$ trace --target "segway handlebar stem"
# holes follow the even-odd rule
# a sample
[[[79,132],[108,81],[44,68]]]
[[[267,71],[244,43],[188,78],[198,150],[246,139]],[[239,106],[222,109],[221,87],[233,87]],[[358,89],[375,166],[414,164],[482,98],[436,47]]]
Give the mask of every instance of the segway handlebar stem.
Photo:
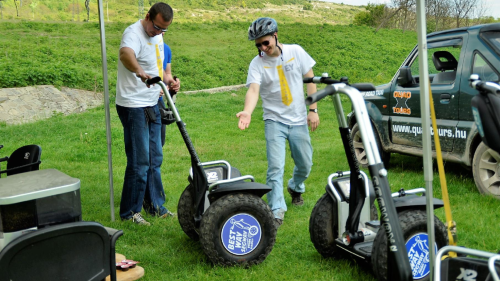
[[[323,89],[307,97],[305,102],[309,105],[316,102],[331,94],[340,128],[349,128],[343,111],[340,97],[338,93],[346,94],[351,101],[354,113],[359,125],[359,129],[368,162],[368,166],[371,176],[374,189],[381,213],[381,222],[387,233],[388,243],[388,276],[393,280],[413,280],[411,267],[407,255],[405,247],[403,234],[399,222],[395,206],[391,194],[387,177],[387,172],[381,160],[374,133],[363,96],[358,89],[348,85],[348,79],[343,77],[339,83],[329,84]],[[306,82],[319,83],[322,81],[330,82],[325,78],[328,74],[323,74],[323,79],[315,77],[307,79]],[[375,91],[376,88],[367,84],[363,84],[359,88],[366,90]],[[349,216],[354,213],[349,209]]]

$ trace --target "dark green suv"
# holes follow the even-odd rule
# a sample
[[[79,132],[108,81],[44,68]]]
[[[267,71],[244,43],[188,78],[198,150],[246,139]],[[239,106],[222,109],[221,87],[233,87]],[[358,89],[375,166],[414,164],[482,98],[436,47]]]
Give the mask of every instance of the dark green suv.
[[[500,156],[481,142],[471,111],[471,100],[478,92],[469,86],[469,78],[471,74],[478,74],[483,81],[500,82],[500,23],[492,24],[461,28],[433,33],[427,35],[427,47],[429,62],[429,73],[441,147],[444,160],[459,163],[472,168],[474,179],[478,189],[481,193],[493,195],[500,199]],[[422,156],[422,129],[421,125],[418,50],[417,45],[402,64],[399,70],[388,84],[378,85],[376,91],[363,93],[374,130],[377,136],[378,145],[382,159],[387,166],[391,153],[398,153],[418,156]],[[367,165],[364,149],[355,117],[351,111],[349,118],[351,133],[358,159],[362,165]]]

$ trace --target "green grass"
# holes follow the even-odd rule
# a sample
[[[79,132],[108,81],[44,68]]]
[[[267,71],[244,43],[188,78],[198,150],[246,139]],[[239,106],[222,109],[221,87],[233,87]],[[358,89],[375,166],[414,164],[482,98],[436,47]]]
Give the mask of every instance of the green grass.
[[[189,0],[174,0],[166,2],[174,9],[174,22],[193,22],[202,23],[223,21],[227,22],[250,21],[260,16],[271,16],[282,22],[306,22],[312,24],[324,23],[337,24],[353,23],[354,15],[366,9],[355,6],[315,1],[299,0],[269,0],[265,1],[255,0],[215,0],[211,1]],[[58,21],[69,22],[87,22],[87,18],[91,22],[99,22],[98,1],[89,1],[89,15],[88,15],[83,1],[65,0],[17,0],[18,10],[17,11],[13,1],[0,1],[1,19],[12,20]],[[144,7],[140,13],[138,5],[139,1],[133,0],[103,0],[103,19],[107,22],[132,22],[145,16],[151,5],[158,1],[143,1]],[[34,11],[31,6],[33,2],[38,3]]]
[[[104,123],[104,108],[98,108],[85,113],[68,116],[60,116],[30,124],[2,127],[0,142],[6,146],[0,151],[2,155],[7,155],[22,144],[36,143],[42,146],[42,169],[54,168],[81,180],[82,212],[84,220],[97,221],[107,226],[123,230],[125,235],[117,241],[117,251],[132,259],[140,261],[146,272],[144,280],[203,279],[224,280],[236,278],[246,280],[367,280],[374,280],[369,271],[359,268],[355,261],[324,259],[317,253],[310,240],[308,230],[309,217],[316,202],[325,191],[326,179],[331,172],[349,169],[343,152],[331,101],[326,100],[319,103],[321,123],[319,129],[311,134],[314,151],[314,164],[310,177],[306,182],[305,204],[301,207],[292,206],[290,195],[284,194],[289,207],[284,224],[279,228],[274,249],[262,264],[249,269],[213,267],[203,253],[199,243],[190,240],[182,231],[176,219],[161,219],[145,217],[152,223],[151,227],[136,226],[128,222],[110,221],[109,191],[107,165],[106,135]],[[245,90],[214,94],[180,95],[177,101],[178,109],[202,161],[227,160],[244,174],[252,174],[258,182],[265,183],[266,165],[264,132],[260,104],[256,108],[250,128],[243,132],[238,129],[235,114],[243,107]],[[458,226],[459,245],[494,252],[499,250],[495,232],[498,227],[498,200],[478,194],[469,171],[449,162],[445,167],[453,214]],[[162,176],[167,198],[166,208],[176,212],[178,199],[187,184],[187,177],[191,159],[175,125],[167,127],[167,143],[164,148],[164,163],[162,167]],[[425,186],[422,171],[422,160],[416,157],[393,155],[389,168],[389,180],[392,191]],[[115,110],[111,107],[112,148],[115,214],[117,218],[123,177],[126,161],[124,152],[122,128]],[[286,161],[285,180],[291,176],[293,164],[288,154]],[[437,173],[434,178],[434,195],[441,198]],[[444,221],[444,210],[440,209],[435,212],[440,219]],[[345,102],[343,110],[348,111],[350,104]]]
[[[104,107],[69,116],[60,115],[33,123],[14,126],[0,123],[0,143],[5,146],[0,152],[3,157],[24,144],[36,143],[42,146],[42,169],[54,168],[81,180],[83,220],[95,221],[124,231],[125,235],[117,241],[117,251],[132,259],[140,261],[146,272],[144,280],[202,279],[225,280],[374,280],[369,271],[360,268],[353,261],[324,259],[316,252],[309,238],[308,220],[315,203],[324,193],[328,174],[348,169],[340,139],[331,101],[324,100],[319,105],[321,123],[319,129],[311,134],[314,151],[314,165],[308,180],[304,207],[292,207],[290,195],[284,194],[289,207],[274,248],[263,264],[248,269],[215,267],[210,264],[198,243],[190,240],[182,231],[176,219],[160,219],[145,217],[152,222],[152,227],[140,227],[127,222],[110,222],[109,188]],[[98,23],[54,23],[27,21],[0,21],[0,84],[2,88],[45,84],[103,91]],[[416,33],[393,30],[382,30],[375,34],[371,28],[341,25],[295,23],[288,15],[280,26],[280,41],[301,44],[317,62],[314,71],[317,75],[327,71],[335,78],[348,75],[351,82],[385,83],[389,81],[403,60],[416,43]],[[177,106],[202,161],[227,160],[244,174],[252,174],[258,182],[264,183],[267,166],[261,104],[255,110],[250,128],[244,132],[238,129],[235,114],[243,109],[245,89],[215,94],[178,95]],[[246,37],[246,31],[251,19],[228,22],[174,22],[165,37],[173,52],[172,72],[182,80],[182,90],[196,90],[244,83],[249,62],[257,53]],[[497,239],[499,205],[497,200],[478,194],[470,172],[453,163],[445,163],[453,217],[457,221],[459,245],[494,252],[500,251]],[[162,177],[166,192],[168,209],[176,211],[179,197],[186,185],[191,159],[176,127],[168,126],[162,171]],[[389,169],[389,182],[393,191],[424,186],[421,158],[393,154]],[[124,150],[122,128],[115,110],[111,105],[112,148],[115,215],[117,219],[126,160]],[[115,92],[117,56],[121,35],[128,23],[106,23],[109,87],[112,100]],[[285,180],[291,176],[293,164],[288,154],[286,161]],[[434,195],[440,199],[439,182],[435,168]],[[445,215],[441,208],[435,212],[442,221]],[[351,110],[347,102],[344,106],[345,113]]]
[[[103,91],[99,27],[97,23],[85,23],[67,24],[24,21],[8,22],[0,22],[0,88],[47,84],[91,90]],[[416,43],[416,34],[411,32],[402,33],[398,30],[382,30],[376,33],[368,27],[341,25],[290,23],[280,24],[279,40],[284,43],[299,44],[317,61],[314,71],[317,75],[325,72],[336,78],[347,75],[351,82],[361,82],[384,83],[390,80],[404,59]],[[247,30],[250,22],[173,23],[164,38],[172,50],[172,72],[181,79],[181,91],[197,90],[245,83],[249,62],[257,53],[253,43],[247,40]],[[109,88],[112,98],[115,94],[118,53],[121,35],[127,24],[123,23],[106,24],[106,46]]]

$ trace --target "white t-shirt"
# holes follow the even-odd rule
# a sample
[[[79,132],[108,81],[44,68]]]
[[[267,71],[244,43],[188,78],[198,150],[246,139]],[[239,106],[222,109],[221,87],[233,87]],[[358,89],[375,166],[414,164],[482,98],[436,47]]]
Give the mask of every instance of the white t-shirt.
[[[256,56],[250,64],[246,85],[248,88],[252,82],[260,85],[260,95],[262,99],[263,113],[264,120],[273,120],[288,125],[307,125],[307,112],[305,104],[305,97],[303,83],[303,77],[316,63],[306,51],[300,45],[283,44],[283,57],[269,57],[264,53],[263,57]],[[291,93],[291,97],[285,93]]]
[[[164,56],[164,48],[162,36],[156,36],[152,37],[148,36],[139,19],[139,21],[127,27],[123,34],[120,47],[128,47],[134,50],[136,58],[139,64],[147,74],[153,77],[159,76],[162,77],[162,67]],[[121,106],[134,108],[152,106],[156,105],[158,101],[160,90],[160,85],[154,85],[149,88],[132,72],[127,69],[119,59],[118,61],[118,70],[116,90],[116,104]]]

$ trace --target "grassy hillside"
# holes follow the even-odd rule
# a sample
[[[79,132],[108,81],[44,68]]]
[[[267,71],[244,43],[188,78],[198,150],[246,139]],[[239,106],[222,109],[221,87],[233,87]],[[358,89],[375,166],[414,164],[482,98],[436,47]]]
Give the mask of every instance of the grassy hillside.
[[[0,50],[0,88],[50,84],[97,91],[103,91],[99,27],[98,23],[53,23],[26,21],[0,21]],[[397,30],[381,30],[376,34],[372,28],[348,25],[289,23],[279,23],[279,38],[281,42],[301,44],[318,63],[313,69],[316,74],[327,72],[333,77],[348,76],[352,82],[365,82],[380,83],[387,82],[397,70],[401,62],[416,43],[416,34],[409,32],[403,33]],[[247,40],[247,30],[249,22],[180,23],[174,22],[165,35],[165,40],[173,51],[172,70],[182,81],[182,90],[196,90],[245,83],[248,64],[257,53],[253,43]],[[105,25],[109,87],[113,95],[115,90],[118,50],[122,33],[128,23],[109,23]]]
[[[282,21],[298,22],[343,24],[352,22],[355,14],[365,10],[361,7],[315,1],[297,0],[271,0],[267,1],[251,0],[215,0],[211,1],[191,0],[174,0],[165,2],[171,5],[175,13],[175,21],[179,22],[250,21],[259,14],[266,15],[271,15]],[[86,9],[84,0],[17,0],[18,9],[17,10],[13,0],[8,1],[0,1],[2,15],[1,19],[11,20],[13,19],[47,21],[68,21],[83,22],[88,20],[94,22],[99,21],[98,0],[89,1],[89,15]],[[144,0],[142,9],[138,6],[139,0],[103,0],[103,17],[108,22],[133,22],[139,18],[143,18],[154,1]]]

